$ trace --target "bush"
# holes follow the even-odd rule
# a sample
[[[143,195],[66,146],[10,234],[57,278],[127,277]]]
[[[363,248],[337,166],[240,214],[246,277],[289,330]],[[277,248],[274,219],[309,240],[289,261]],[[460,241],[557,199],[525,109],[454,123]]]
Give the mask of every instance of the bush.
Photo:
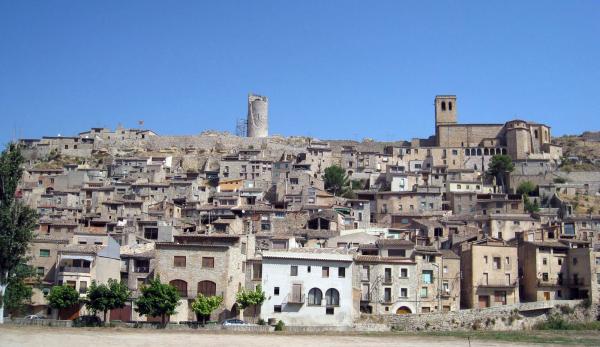
[[[576,306],[588,309],[589,308],[592,306],[592,300],[590,298],[586,298],[580,303]]]
[[[279,320],[275,326],[275,331],[283,331],[285,327],[285,325],[283,321],[281,320]]]
[[[265,320],[261,318],[261,319],[258,320],[257,324],[262,326],[266,325],[266,321]]]

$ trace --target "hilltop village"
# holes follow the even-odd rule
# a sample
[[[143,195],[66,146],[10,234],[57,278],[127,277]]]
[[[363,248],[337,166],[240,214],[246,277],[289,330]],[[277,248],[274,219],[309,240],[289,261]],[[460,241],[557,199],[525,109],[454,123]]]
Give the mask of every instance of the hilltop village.
[[[17,195],[40,213],[39,227],[30,251],[30,262],[42,280],[35,288],[29,313],[69,320],[83,313],[84,306],[60,311],[49,308],[46,297],[54,285],[69,285],[84,296],[92,281],[103,283],[110,278],[125,281],[133,294],[131,303],[110,313],[110,320],[141,321],[153,319],[137,314],[134,302],[142,285],[157,277],[177,288],[182,300],[170,322],[196,321],[191,303],[198,294],[223,297],[222,306],[211,314],[211,321],[241,316],[235,293],[260,286],[267,296],[262,305],[244,311],[244,319],[282,320],[287,325],[346,326],[367,315],[404,315],[446,312],[543,301],[585,299],[600,303],[600,218],[597,201],[600,190],[600,174],[560,169],[565,159],[561,147],[553,144],[550,126],[516,119],[497,124],[461,124],[457,116],[457,97],[449,95],[435,96],[433,135],[428,138],[394,142],[325,140],[303,137],[268,136],[268,98],[249,95],[246,137],[208,131],[196,136],[163,136],[147,129],[93,128],[72,136],[54,136],[18,140],[28,164]]]

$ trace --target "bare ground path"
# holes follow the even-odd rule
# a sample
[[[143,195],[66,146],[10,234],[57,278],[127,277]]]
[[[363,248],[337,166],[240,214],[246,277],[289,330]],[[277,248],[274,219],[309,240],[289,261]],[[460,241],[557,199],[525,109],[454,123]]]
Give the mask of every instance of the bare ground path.
[[[0,326],[0,346],[5,347],[19,346],[52,347],[83,346],[117,346],[122,347],[175,346],[179,347],[210,346],[224,347],[228,346],[259,347],[275,346],[294,347],[340,347],[359,346],[363,347],[376,346],[386,347],[391,346],[432,347],[436,346],[463,347],[469,347],[469,341],[465,338],[442,336],[420,336],[385,334],[350,335],[336,334],[297,335],[277,334],[217,333],[212,332],[149,330],[109,328],[64,328]],[[540,344],[533,344],[506,342],[500,341],[470,340],[471,347],[515,346],[540,346]]]

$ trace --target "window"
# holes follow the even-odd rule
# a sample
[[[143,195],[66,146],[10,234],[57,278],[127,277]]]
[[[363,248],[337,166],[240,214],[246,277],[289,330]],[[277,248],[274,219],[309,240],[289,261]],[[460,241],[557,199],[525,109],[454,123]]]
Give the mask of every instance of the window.
[[[296,265],[292,265],[290,269],[290,276],[297,276],[298,274],[298,266]]]
[[[262,279],[262,264],[260,263],[253,263],[253,280],[258,280]]]
[[[322,267],[322,277],[324,278],[328,278],[329,276],[329,267]]]
[[[202,268],[214,268],[214,257],[202,257]]]
[[[37,267],[36,270],[36,275],[41,277],[44,276],[45,272],[45,268],[43,267]]]
[[[388,249],[388,256],[393,257],[391,256],[404,257],[406,256],[406,250],[404,249]]]
[[[422,287],[420,291],[420,297],[423,298],[427,297],[428,295],[428,288],[426,287]]]
[[[446,273],[444,274],[448,273],[448,266],[443,266],[443,273]]]
[[[186,267],[186,257],[184,256],[174,256],[174,261],[173,263],[174,267]]]
[[[547,258],[544,257],[543,260],[543,265],[547,265]]]
[[[495,290],[494,295],[495,302],[499,302],[503,305],[506,305],[506,291],[496,291]]]
[[[408,269],[406,268],[401,268],[400,271],[400,277],[403,278],[408,278]]]
[[[146,228],[144,231],[144,237],[147,239],[153,240],[157,240],[158,238],[158,228]]]
[[[282,306],[280,305],[274,305],[274,312],[279,313],[283,312],[282,311]]]
[[[308,296],[308,305],[315,306],[320,306],[322,301],[322,293],[320,289],[316,288],[313,288],[309,291]]]
[[[560,258],[556,261],[558,261],[558,265],[562,265],[562,259]]]
[[[198,282],[197,287],[197,291],[198,293],[208,297],[211,296],[215,296],[216,294],[216,283],[211,281],[205,280],[206,281],[202,281]]]
[[[427,284],[431,284],[433,279],[433,271],[431,270],[423,270],[422,275],[422,279],[423,283]]]
[[[543,273],[542,276],[542,281],[547,282],[549,278],[548,273]]]
[[[274,287],[274,295],[277,296],[280,294],[280,287]]]
[[[403,298],[407,298],[408,296],[408,288],[400,288],[400,297]]]
[[[578,261],[578,260],[575,256],[572,261],[573,263],[573,265],[577,265]]]
[[[433,255],[423,255],[423,260],[428,263],[434,263],[435,261],[435,256]]]
[[[334,308],[332,307],[326,307],[326,315],[333,315],[334,313]]]
[[[326,291],[325,297],[326,299],[326,305],[329,306],[339,306],[339,293],[336,289],[332,288],[331,288]]]
[[[449,283],[448,281],[444,281],[442,284],[442,289],[443,293],[447,293],[446,294],[450,293]]]
[[[307,266],[307,272],[310,273],[311,273],[311,266],[309,266],[311,265]]]
[[[385,268],[384,271],[384,283],[391,283],[392,281],[392,269],[390,268]]]
[[[176,288],[178,292],[181,297],[187,297],[187,282],[182,280],[177,279],[169,282],[169,284]]]
[[[494,257],[493,260],[493,269],[501,269],[501,258],[499,257]]]
[[[40,249],[39,254],[40,257],[50,257],[50,250],[46,249]]]
[[[338,270],[338,277],[341,278],[345,278],[345,268],[343,267],[339,267]]]
[[[388,303],[392,301],[392,299],[391,288],[384,288],[384,302],[388,302]]]
[[[488,264],[488,256],[484,256],[484,263],[487,264]]]

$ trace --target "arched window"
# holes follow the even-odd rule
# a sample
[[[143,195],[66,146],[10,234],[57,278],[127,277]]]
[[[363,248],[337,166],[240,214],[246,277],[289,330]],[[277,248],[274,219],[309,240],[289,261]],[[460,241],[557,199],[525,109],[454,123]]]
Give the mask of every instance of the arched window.
[[[484,151],[484,155],[486,155],[486,156],[490,154],[490,150],[487,148],[485,148]]]
[[[446,111],[446,105],[445,101],[442,101],[441,105],[441,109],[442,111]]]
[[[534,130],[534,135],[535,139],[538,139],[538,130]]]
[[[477,148],[477,154],[478,156],[482,155],[482,151],[481,148]]]
[[[308,296],[308,305],[320,306],[322,301],[322,291],[317,288],[313,288],[309,291]]]
[[[468,149],[465,149],[465,154],[466,156],[470,156],[470,149],[466,148]]]
[[[197,289],[198,293],[203,295],[206,296],[215,296],[216,294],[216,283],[206,280],[198,282]]]
[[[182,280],[177,279],[169,282],[170,285],[176,288],[179,293],[180,296],[183,297],[187,297],[187,282]]]
[[[339,293],[336,289],[332,288],[331,288],[327,290],[325,295],[326,299],[326,305],[329,306],[339,306]]]
[[[448,110],[451,111],[452,111],[453,106],[452,102],[448,102]]]

